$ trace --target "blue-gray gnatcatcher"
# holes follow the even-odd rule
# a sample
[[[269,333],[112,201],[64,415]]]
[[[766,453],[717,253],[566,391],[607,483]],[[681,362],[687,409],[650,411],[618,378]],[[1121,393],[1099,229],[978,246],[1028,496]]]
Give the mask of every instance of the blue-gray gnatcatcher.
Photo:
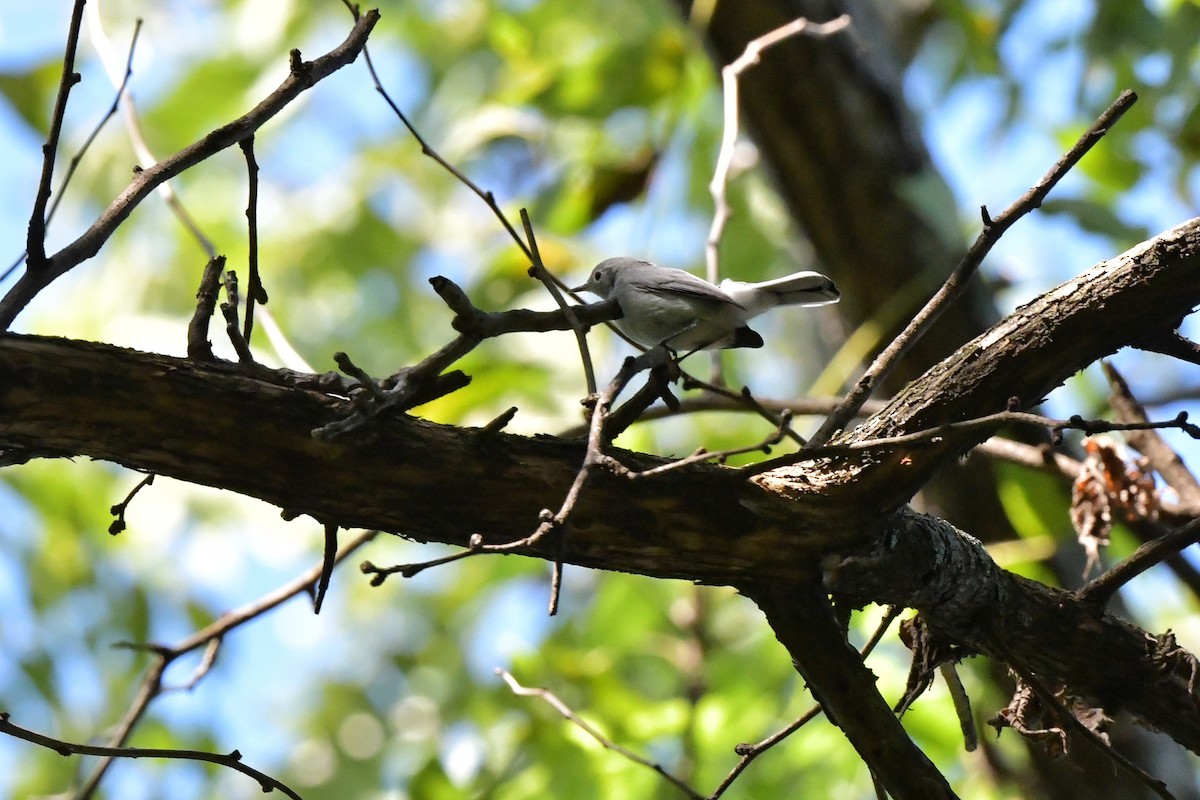
[[[573,291],[586,291],[606,299],[615,299],[625,315],[613,324],[629,338],[647,347],[663,344],[674,350],[690,353],[697,350],[763,346],[763,337],[746,325],[750,319],[777,305],[815,306],[837,302],[841,294],[830,279],[816,272],[804,271],[757,284],[724,279],[719,287],[680,269],[661,267],[629,256],[605,259],[594,267],[586,284]]]

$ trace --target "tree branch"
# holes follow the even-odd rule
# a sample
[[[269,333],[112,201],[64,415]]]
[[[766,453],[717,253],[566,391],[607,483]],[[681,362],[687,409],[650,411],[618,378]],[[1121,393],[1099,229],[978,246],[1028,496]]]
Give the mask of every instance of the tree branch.
[[[279,87],[247,114],[213,131],[198,141],[164,160],[144,169],[135,169],[135,176],[128,186],[81,236],[54,255],[45,259],[38,269],[28,269],[0,302],[0,330],[7,330],[15,318],[39,292],[60,276],[95,255],[116,229],[155,188],[189,168],[246,138],[281,111],[303,92],[356,58],[379,17],[378,12],[373,10],[363,14],[345,40],[330,52],[310,62],[301,61],[299,51],[293,49],[291,72]]]
[[[908,736],[892,710],[879,694],[875,676],[863,663],[860,655],[849,643],[835,619],[824,589],[810,580],[798,583],[744,586],[740,589],[760,607],[780,642],[784,645],[828,718],[841,729],[872,772],[896,800],[932,800],[956,798],[945,778]]]
[[[920,608],[933,628],[966,647],[1001,658],[1010,651],[1035,671],[1131,711],[1192,749],[1200,749],[1200,718],[1183,676],[1182,658],[1163,642],[1069,595],[1003,573],[973,541],[936,521],[891,513],[935,471],[988,433],[968,427],[937,446],[796,465],[745,481],[733,470],[694,463],[634,482],[597,470],[570,512],[570,536],[540,539],[513,551],[585,566],[746,587],[766,608],[794,653],[804,632],[783,605],[783,593],[810,585],[816,565],[835,559],[828,587],[862,598]],[[98,344],[0,335],[0,448],[90,456],[264,499],[293,516],[307,512],[330,526],[379,528],[416,539],[468,546],[474,535],[498,543],[522,540],[543,510],[561,505],[585,460],[584,442],[452,428],[398,415],[376,418],[370,426],[334,440],[315,439],[310,432],[352,412],[353,403],[282,373],[138,353]],[[1193,220],[1087,272],[1018,311],[919,380],[844,441],[905,433],[1006,408],[1014,392],[1027,407],[1088,362],[1178,321],[1200,298],[1200,220]],[[604,451],[632,471],[644,471],[670,461],[611,448]],[[876,547],[870,558],[836,558],[863,545]],[[1075,629],[1080,645],[1063,655],[1061,645]],[[883,777],[887,768],[877,753],[867,760]],[[960,587],[971,591],[951,604],[945,601]],[[872,747],[857,733],[848,732],[858,748]],[[815,685],[827,702],[836,687]]]

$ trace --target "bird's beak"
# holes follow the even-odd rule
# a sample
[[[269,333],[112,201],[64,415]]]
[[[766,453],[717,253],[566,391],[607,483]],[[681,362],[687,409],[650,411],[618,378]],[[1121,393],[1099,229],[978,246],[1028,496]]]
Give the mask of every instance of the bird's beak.
[[[585,291],[589,291],[586,284],[580,286],[571,288],[570,291],[577,294]]]

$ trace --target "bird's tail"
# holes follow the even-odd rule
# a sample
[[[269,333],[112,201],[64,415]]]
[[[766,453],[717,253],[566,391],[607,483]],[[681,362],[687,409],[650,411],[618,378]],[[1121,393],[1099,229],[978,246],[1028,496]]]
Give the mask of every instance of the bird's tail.
[[[750,283],[728,280],[722,281],[720,288],[737,302],[753,312],[757,312],[776,305],[793,305],[814,306],[838,302],[840,294],[833,281],[818,272],[802,271],[783,277],[758,283]]]

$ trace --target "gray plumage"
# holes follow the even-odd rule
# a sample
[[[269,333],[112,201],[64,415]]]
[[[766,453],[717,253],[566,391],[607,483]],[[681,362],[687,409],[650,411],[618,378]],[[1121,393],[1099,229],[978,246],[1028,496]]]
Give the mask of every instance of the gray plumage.
[[[777,305],[821,305],[837,302],[840,296],[832,281],[819,273],[806,271],[759,283],[724,280],[719,287],[683,270],[661,267],[628,256],[605,259],[594,267],[587,282],[575,291],[587,291],[605,299],[616,299],[625,315],[613,324],[627,336],[645,347],[665,344],[673,349],[691,352],[696,350],[762,346],[763,339],[746,324],[750,319]]]

